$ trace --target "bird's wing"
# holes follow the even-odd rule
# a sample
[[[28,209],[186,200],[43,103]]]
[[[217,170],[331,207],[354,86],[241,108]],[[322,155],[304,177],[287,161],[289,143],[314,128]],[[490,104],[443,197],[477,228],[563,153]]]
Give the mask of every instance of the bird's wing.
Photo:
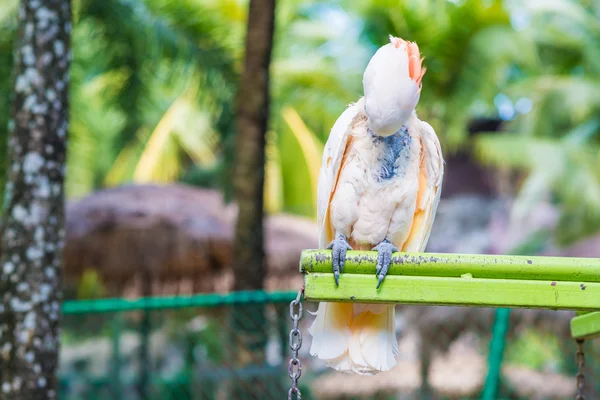
[[[347,108],[336,121],[332,128],[328,139],[324,149],[318,183],[317,206],[317,211],[319,230],[319,247],[324,248],[332,239],[333,235],[329,219],[329,206],[337,185],[338,178],[343,166],[344,157],[348,147],[348,140],[352,123],[355,117],[364,107],[364,101],[362,97],[358,102],[350,105]]]
[[[426,122],[420,120],[413,114],[409,128],[416,129],[419,131],[421,139],[421,153],[419,183],[419,188],[415,213],[411,229],[408,238],[402,247],[402,251],[409,252],[420,252],[424,251],[428,241],[440,198],[444,169],[444,162],[439,141],[432,127]]]

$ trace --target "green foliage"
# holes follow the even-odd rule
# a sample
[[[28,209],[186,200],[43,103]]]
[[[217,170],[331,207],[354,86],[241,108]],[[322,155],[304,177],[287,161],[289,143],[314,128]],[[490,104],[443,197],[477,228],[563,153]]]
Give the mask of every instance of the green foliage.
[[[4,185],[6,177],[7,157],[8,122],[10,113],[10,104],[11,98],[10,94],[12,90],[13,81],[12,76],[12,67],[13,63],[12,50],[14,39],[14,35],[12,35],[16,28],[16,11],[17,1],[13,0],[4,0],[0,6],[0,199],[3,199]]]
[[[232,152],[235,138],[234,113],[238,77],[243,57],[247,3],[240,1],[213,2],[149,0],[139,2],[126,0],[79,0],[75,5],[75,23],[73,33],[73,52],[70,144],[68,157],[67,196],[80,197],[98,188],[130,182],[162,182],[178,180],[202,186],[220,188],[229,194],[233,165]],[[330,128],[348,103],[359,98],[361,70],[356,68],[340,75],[335,59],[314,49],[340,37],[340,33],[328,28],[326,20],[311,18],[315,13],[312,6],[294,2],[283,2],[277,8],[277,37],[273,63],[271,118],[272,134],[267,177],[266,202],[270,212],[286,211],[314,216],[316,184],[315,169],[319,164],[312,151],[310,159],[298,140],[308,140],[313,148],[320,152]],[[12,23],[0,40],[0,56],[10,61],[10,43],[4,40],[13,36],[15,27]],[[285,121],[283,109],[297,109],[297,121],[306,128],[298,130]],[[9,107],[3,107],[0,122],[6,128]],[[7,62],[0,65],[0,73],[11,68]],[[1,93],[9,93],[11,88],[0,86]],[[0,105],[9,100],[8,96],[0,96]],[[9,85],[9,80],[1,80],[0,85]],[[7,136],[0,130],[0,140]],[[14,17],[14,6],[9,13]]]
[[[188,310],[180,310],[171,313],[170,317],[167,321],[167,333],[170,340],[176,343],[197,345],[201,347],[200,351],[206,362],[212,365],[223,363],[226,357],[227,339],[223,334],[225,328],[220,318],[199,314],[197,308]]]
[[[562,372],[565,367],[565,361],[563,352],[560,341],[554,334],[542,332],[534,329],[529,329],[519,335],[514,342],[509,343],[505,360],[506,364],[514,364],[524,366],[539,371],[543,370],[555,372]]]
[[[516,10],[529,20],[529,26],[522,32],[535,41],[540,59],[539,69],[510,86],[506,92],[514,102],[523,98],[530,99],[533,106],[531,112],[526,113],[507,124],[508,135],[481,135],[475,144],[479,156],[484,163],[521,170],[526,174],[513,210],[514,218],[518,219],[524,216],[542,200],[551,199],[559,207],[561,214],[555,237],[559,244],[567,244],[600,231],[600,49],[600,26],[597,21],[600,2],[593,1],[587,6],[578,2],[565,0],[549,2],[528,1],[516,6]]]
[[[265,204],[269,212],[284,211],[314,217],[316,181],[322,148],[335,121],[347,105],[362,96],[362,73],[372,53],[393,34],[418,43],[427,66],[418,112],[438,132],[446,155],[462,148],[473,149],[483,163],[522,171],[524,179],[513,214],[524,215],[542,199],[550,198],[562,210],[557,239],[564,244],[597,231],[600,226],[599,128],[600,102],[600,6],[598,0],[583,3],[569,0],[548,2],[524,1],[369,0],[362,2],[345,1],[323,4],[286,1],[278,3],[272,72],[272,95],[266,171]],[[238,78],[243,62],[247,1],[76,0],[74,10],[71,128],[68,159],[67,196],[76,198],[102,187],[125,183],[181,181],[200,186],[222,189],[229,199],[235,140],[235,105]],[[0,155],[5,154],[11,88],[12,48],[16,26],[16,0],[9,0],[0,5],[0,137]],[[469,143],[466,126],[474,118],[499,116],[494,101],[500,93],[514,104],[531,102],[531,110],[517,111],[516,118],[505,122],[506,135],[483,135]],[[0,157],[0,176],[5,179],[5,157]]]
[[[96,269],[86,269],[83,274],[83,275],[78,284],[77,291],[77,299],[89,299],[102,298],[106,296],[106,289]]]
[[[388,33],[418,43],[427,71],[423,79],[423,90],[418,108],[419,116],[430,123],[440,137],[445,151],[451,152],[467,145],[467,124],[473,117],[496,116],[492,103],[493,98],[512,78],[511,72],[517,65],[528,69],[537,64],[533,43],[511,27],[508,13],[501,1],[486,1],[470,0],[458,2],[442,1],[403,1],[398,4],[387,0],[372,0],[361,3],[358,12],[365,16],[363,36],[373,47],[385,44]]]
[[[277,26],[272,73],[272,89],[271,123],[276,147],[272,153],[271,163],[278,162],[280,174],[270,173],[267,165],[267,204],[271,205],[281,203],[280,207],[268,206],[270,212],[284,211],[311,217],[316,215],[316,195],[318,174],[321,162],[321,154],[331,128],[348,103],[358,100],[362,92],[362,66],[358,64],[340,69],[340,60],[332,57],[327,49],[328,43],[344,47],[349,45],[342,32],[332,28],[322,15],[320,7],[302,3],[282,2],[277,11]],[[362,55],[360,49],[354,49],[351,58]],[[269,182],[269,178],[280,179],[280,183]],[[279,186],[279,191],[271,190],[274,186]]]
[[[68,195],[75,196],[82,195],[97,187],[132,181],[156,181],[175,180],[194,162],[203,167],[214,168],[215,152],[214,126],[225,123],[221,132],[225,135],[232,131],[229,105],[232,101],[236,77],[233,51],[225,38],[223,24],[216,18],[215,5],[202,6],[191,2],[178,2],[176,6],[160,0],[143,2],[86,0],[80,3],[78,22],[74,31],[73,100],[72,142],[69,153],[70,171],[77,171],[67,179]],[[97,54],[106,54],[99,60]]]

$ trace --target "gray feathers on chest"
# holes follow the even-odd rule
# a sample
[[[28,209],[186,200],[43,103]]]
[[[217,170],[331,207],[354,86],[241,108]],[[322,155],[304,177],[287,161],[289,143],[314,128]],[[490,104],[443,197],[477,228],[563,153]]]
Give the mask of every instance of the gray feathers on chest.
[[[396,177],[403,177],[410,158],[410,148],[412,144],[412,138],[409,134],[405,125],[402,128],[392,135],[385,137],[377,136],[371,133],[374,148],[378,153],[374,165],[371,166],[374,177],[378,182],[388,181]]]

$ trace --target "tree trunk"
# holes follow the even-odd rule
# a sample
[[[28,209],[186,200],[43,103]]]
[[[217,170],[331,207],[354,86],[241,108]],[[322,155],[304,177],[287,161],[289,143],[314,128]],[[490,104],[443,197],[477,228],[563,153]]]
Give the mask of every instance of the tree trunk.
[[[236,231],[236,260],[234,264],[235,278],[235,289],[240,290],[262,289],[264,274],[263,209],[263,196],[266,134],[268,121],[269,101],[269,70],[274,24],[274,0],[251,0],[247,31],[245,67],[243,72],[238,100],[236,161],[235,186],[236,199],[239,209]]]
[[[235,290],[257,290],[263,288],[265,273],[263,222],[263,197],[266,133],[268,125],[269,107],[269,68],[273,38],[274,24],[275,0],[251,0],[249,7],[245,62],[238,96],[236,162],[234,181],[235,198],[239,209],[236,230],[234,260]],[[233,314],[233,324],[235,360],[235,368],[244,368],[253,365],[265,365],[266,327],[264,306],[235,307]],[[252,396],[257,385],[251,380],[234,383],[234,398],[261,398]]]
[[[59,346],[60,283],[64,234],[64,199],[63,188],[68,117],[68,98],[70,57],[71,7],[70,0],[22,0],[19,7],[19,26],[15,55],[15,85],[9,137],[9,164],[5,195],[0,267],[0,392],[3,399],[23,399],[36,400],[57,398],[58,385],[56,376]]]

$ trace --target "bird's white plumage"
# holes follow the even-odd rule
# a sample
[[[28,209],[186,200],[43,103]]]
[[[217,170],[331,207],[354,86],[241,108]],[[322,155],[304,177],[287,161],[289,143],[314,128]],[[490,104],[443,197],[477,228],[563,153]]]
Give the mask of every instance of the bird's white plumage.
[[[418,85],[408,74],[408,55],[405,49],[396,47],[390,43],[381,47],[370,60],[363,75],[363,85],[366,102],[366,112],[369,116],[370,129],[378,135],[385,136],[394,134],[408,119],[419,101],[420,93]]]
[[[424,251],[427,243],[440,196],[443,173],[443,162],[439,142],[432,128],[413,113],[406,125],[412,141],[407,157],[403,162],[403,175],[382,184],[373,181],[372,166],[376,162],[378,149],[372,143],[367,128],[369,123],[363,110],[349,108],[351,116],[345,119],[346,129],[338,124],[332,131],[334,145],[325,147],[332,149],[335,145],[340,153],[332,152],[324,157],[324,165],[331,156],[330,166],[340,166],[344,160],[341,171],[335,168],[322,168],[322,179],[318,197],[320,230],[320,247],[324,248],[333,238],[333,233],[342,232],[347,234],[355,249],[369,249],[388,236],[401,251]],[[327,361],[329,366],[342,372],[351,372],[359,374],[371,374],[391,369],[396,363],[398,348],[394,326],[394,306],[386,305],[335,303],[320,303],[317,312],[317,317],[310,330],[313,339],[311,354]],[[344,285],[342,273],[339,285]]]
[[[424,252],[440,197],[443,172],[443,161],[439,142],[431,126],[417,118],[414,109],[419,99],[421,78],[424,72],[416,44],[390,37],[391,43],[380,48],[370,61],[363,77],[365,96],[347,108],[334,124],[324,150],[319,178],[317,207],[319,230],[319,246],[324,249],[337,234],[344,234],[355,250],[369,250],[386,238],[402,251]],[[313,338],[309,353],[326,361],[330,367],[343,372],[371,374],[391,369],[396,363],[398,348],[394,326],[394,305],[338,303],[320,303],[313,323],[309,330]],[[339,282],[343,286],[343,272]]]
[[[345,234],[356,247],[370,249],[385,239],[392,239],[393,243],[403,242],[408,236],[412,223],[418,189],[418,178],[420,143],[418,138],[410,139],[410,134],[405,138],[412,142],[410,146],[406,146],[400,152],[394,166],[395,176],[389,179],[380,179],[380,161],[388,150],[386,142],[375,140],[368,130],[370,125],[365,113],[361,111],[355,119],[351,131],[351,146],[346,149],[345,162],[339,174],[338,182],[330,202],[330,220],[332,231]]]
[[[352,121],[364,107],[364,101],[362,97],[358,102],[351,104],[347,108],[336,121],[331,130],[323,152],[321,167],[318,182],[318,187],[317,194],[318,198],[317,205],[317,211],[318,225],[320,230],[319,239],[319,247],[324,248],[332,238],[324,237],[328,231],[325,227],[326,217],[329,206],[329,197],[333,191],[347,143],[350,132]]]

